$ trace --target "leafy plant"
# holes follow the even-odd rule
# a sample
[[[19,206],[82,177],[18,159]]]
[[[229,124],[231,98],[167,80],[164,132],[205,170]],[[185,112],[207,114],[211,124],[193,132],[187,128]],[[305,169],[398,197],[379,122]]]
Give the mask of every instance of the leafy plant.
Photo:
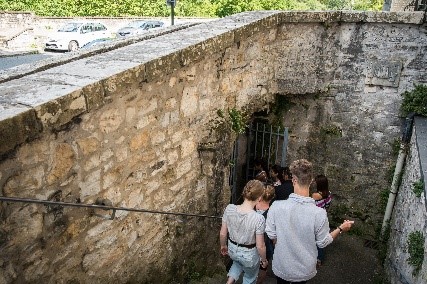
[[[342,137],[342,130],[338,126],[332,125],[325,125],[327,126],[322,126],[320,130],[324,135],[339,137]]]
[[[418,198],[421,197],[422,192],[424,192],[424,188],[425,186],[424,181],[420,179],[419,181],[413,183],[412,186],[412,190]]]
[[[388,243],[390,236],[391,232],[391,228],[389,220],[385,227],[383,232],[382,233],[382,228],[380,224],[377,228],[377,234],[378,246],[379,244],[378,250],[379,258],[382,264],[384,264],[387,256],[388,250]]]
[[[385,211],[387,206],[390,190],[388,189],[383,189],[379,194],[379,208],[381,213],[383,214]]]
[[[401,107],[401,113],[404,117],[410,113],[415,113],[420,115],[427,116],[427,85],[415,85],[415,88],[411,91],[406,91],[402,93],[403,99]]]
[[[228,109],[227,114],[222,110],[217,110],[217,114],[219,119],[214,120],[215,128],[219,128],[223,125],[228,125],[234,133],[239,134],[240,134],[244,133],[247,125],[246,124],[246,116],[240,111],[234,108],[230,109]]]
[[[424,243],[425,241],[423,233],[420,231],[410,232],[409,237],[407,243],[408,250],[410,257],[407,259],[408,263],[414,267],[413,274],[414,277],[420,270],[421,269],[424,258]]]
[[[69,16],[134,16],[164,17],[170,15],[170,8],[166,5],[165,0],[94,0],[88,1],[74,0],[0,0],[0,10],[9,11],[30,11],[41,16],[56,16],[60,17]],[[208,17],[222,17],[237,13],[246,11],[265,10],[328,10],[339,9],[368,10],[381,10],[383,3],[379,0],[356,0],[352,1],[346,0],[284,0],[282,1],[270,0],[179,0],[174,10],[177,16]]]

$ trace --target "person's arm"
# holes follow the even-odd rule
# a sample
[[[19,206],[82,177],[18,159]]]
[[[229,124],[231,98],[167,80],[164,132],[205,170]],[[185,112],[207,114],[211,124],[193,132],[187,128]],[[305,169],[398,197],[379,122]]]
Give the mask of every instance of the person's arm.
[[[333,239],[336,239],[340,233],[349,231],[354,223],[354,221],[346,220],[344,220],[344,222],[334,230],[331,232],[330,233]]]
[[[256,244],[257,250],[260,256],[261,260],[261,265],[263,268],[267,267],[268,263],[268,261],[266,257],[266,248],[264,240],[264,234],[256,234]]]
[[[222,225],[220,231],[220,251],[223,256],[224,254],[224,256],[228,254],[227,240],[228,230],[226,223],[222,222]]]
[[[274,212],[275,204],[273,203],[270,207],[270,208],[267,214],[266,225],[266,227],[265,231],[270,239],[273,243],[275,245],[277,240],[276,229],[276,227],[274,221]]]

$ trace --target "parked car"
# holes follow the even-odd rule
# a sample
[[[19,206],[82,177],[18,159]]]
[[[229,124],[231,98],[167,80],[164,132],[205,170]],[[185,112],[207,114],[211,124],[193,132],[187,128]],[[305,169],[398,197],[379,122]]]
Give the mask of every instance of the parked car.
[[[56,32],[50,36],[45,44],[45,50],[66,50],[71,51],[76,50],[86,44],[92,41],[97,39],[108,38],[110,35],[108,30],[106,26],[100,22],[90,21],[72,21],[74,22],[69,22],[63,26]]]
[[[82,46],[81,49],[88,48],[95,46],[97,46],[113,40],[113,38],[104,38],[100,39],[97,39],[90,42]]]
[[[155,28],[163,27],[164,26],[164,22],[160,21],[153,21],[138,20],[130,22],[127,26],[120,28],[117,32],[117,37],[120,37],[133,36],[141,34],[150,29]]]

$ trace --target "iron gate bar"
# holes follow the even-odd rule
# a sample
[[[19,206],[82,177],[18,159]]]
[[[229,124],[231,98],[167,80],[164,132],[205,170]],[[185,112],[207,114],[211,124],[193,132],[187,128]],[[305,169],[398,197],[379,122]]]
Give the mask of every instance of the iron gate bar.
[[[114,210],[135,212],[156,214],[173,215],[179,216],[196,217],[210,218],[219,219],[223,218],[220,216],[215,216],[195,214],[188,213],[170,212],[151,210],[134,208],[120,207],[109,206],[103,205],[99,205],[79,203],[60,202],[54,201],[42,200],[23,198],[12,197],[8,197],[0,196],[0,201],[10,202],[31,203],[50,205],[56,205],[73,207],[101,209],[108,210]]]
[[[253,156],[254,160],[257,156],[257,147],[258,141],[257,137],[259,129],[258,131],[258,122],[256,125],[255,140],[254,154],[254,158]],[[251,123],[251,125],[251,131],[253,128]]]
[[[271,150],[271,146],[273,129],[271,124],[270,126],[270,133],[269,138],[268,153],[269,153],[268,158],[267,166],[269,167],[270,166],[270,162],[271,154],[270,156]],[[264,169],[267,171],[268,171],[268,169]],[[268,175],[269,173],[267,172],[266,174]]]
[[[276,142],[275,160],[276,162],[277,160],[278,155],[279,143],[280,127],[277,127]]]
[[[265,125],[264,123],[262,130],[262,139],[261,154],[261,158],[264,158],[264,151],[265,137]],[[263,170],[268,170],[266,169],[265,169]],[[265,161],[264,159],[262,160]]]
[[[288,144],[288,128],[286,127],[283,132],[284,140],[282,151],[281,167],[285,167],[286,165],[287,146]]]

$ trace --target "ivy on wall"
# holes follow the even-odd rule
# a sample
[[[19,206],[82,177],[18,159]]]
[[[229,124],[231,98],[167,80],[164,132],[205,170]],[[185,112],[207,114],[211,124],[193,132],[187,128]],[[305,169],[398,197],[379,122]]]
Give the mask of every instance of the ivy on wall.
[[[221,129],[225,130],[227,128],[232,129],[230,130],[236,134],[241,134],[245,132],[247,126],[246,122],[247,120],[246,116],[243,112],[238,110],[234,108],[231,109],[228,109],[225,113],[225,111],[220,109],[216,111],[218,116],[215,120],[214,123],[214,128],[217,129]]]
[[[424,257],[424,245],[425,239],[423,233],[420,231],[415,231],[410,233],[407,242],[408,251],[410,256],[407,260],[410,265],[414,268],[413,272],[413,276],[417,275],[421,268],[423,263]]]
[[[412,186],[412,190],[418,198],[421,197],[422,192],[424,192],[424,181],[420,179],[419,181],[413,183]]]
[[[414,89],[410,91],[406,91],[402,93],[403,99],[401,107],[401,115],[406,116],[410,113],[414,113],[420,115],[427,116],[427,85],[415,85]]]

